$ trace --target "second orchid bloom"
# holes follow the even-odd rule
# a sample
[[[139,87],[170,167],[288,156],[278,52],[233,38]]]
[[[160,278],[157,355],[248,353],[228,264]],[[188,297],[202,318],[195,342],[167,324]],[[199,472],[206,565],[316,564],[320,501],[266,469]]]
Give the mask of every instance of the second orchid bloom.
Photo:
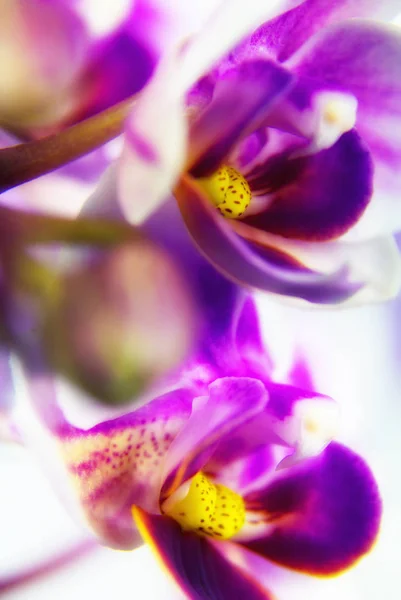
[[[358,303],[389,298],[397,293],[401,280],[401,262],[394,236],[400,226],[398,162],[400,158],[399,127],[401,96],[401,33],[388,23],[354,17],[393,18],[397,12],[392,2],[384,2],[380,9],[371,2],[339,2],[329,8],[325,2],[307,0],[271,20],[225,55],[210,71],[208,47],[215,44],[213,22],[182,50],[180,56],[162,66],[135,106],[127,125],[126,146],[120,166],[120,194],[125,213],[133,222],[141,220],[169,196],[169,186],[173,186],[185,222],[197,246],[219,270],[240,284],[318,304]],[[205,49],[203,77],[198,78],[202,63],[201,46]],[[191,81],[191,65],[195,75]]]

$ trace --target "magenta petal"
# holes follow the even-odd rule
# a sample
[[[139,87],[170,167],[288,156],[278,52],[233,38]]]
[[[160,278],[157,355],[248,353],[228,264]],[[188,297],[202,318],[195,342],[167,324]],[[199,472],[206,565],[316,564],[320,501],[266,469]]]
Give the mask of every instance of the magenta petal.
[[[165,466],[167,477],[163,489],[164,496],[169,495],[185,481],[203,468],[223,436],[236,429],[263,410],[267,400],[266,390],[262,383],[257,380],[248,378],[228,377],[215,381],[209,388],[209,396],[195,399],[191,416],[170,447]]]
[[[156,62],[150,51],[141,40],[136,39],[128,27],[121,27],[118,31],[94,44],[85,70],[82,76],[82,92],[83,104],[73,120],[79,120],[87,118],[121,101],[142,89],[152,73]]]
[[[244,219],[245,223],[255,228],[289,238],[312,241],[323,241],[335,238],[346,232],[359,219],[369,202],[372,192],[372,179],[373,175],[372,162],[369,154],[355,130],[342,135],[335,145],[316,154],[294,158],[282,156],[272,159],[251,174],[249,181],[253,190],[270,188],[273,202],[264,212]]]
[[[246,498],[247,505],[253,509],[265,511],[270,518],[266,536],[244,542],[245,546],[271,560],[296,570],[325,575],[336,573],[350,566],[371,548],[378,532],[381,514],[381,503],[376,483],[370,470],[361,458],[340,444],[332,443],[321,456],[309,461],[297,469],[289,469],[262,491],[255,492]]]
[[[246,134],[256,129],[265,119],[274,104],[290,87],[292,80],[291,73],[269,61],[256,60],[242,63],[236,68],[225,73],[217,83],[211,103],[201,114],[191,127],[190,134],[190,171],[196,177],[202,177],[215,171],[237,142]]]
[[[258,29],[251,38],[250,43],[251,48],[255,50],[262,48],[268,49],[270,54],[274,53],[279,61],[285,61],[313,35],[329,24],[355,17],[365,17],[391,19],[399,13],[399,7],[396,2],[377,2],[377,0],[329,0],[305,0],[300,5],[268,22]]]
[[[167,568],[189,599],[194,600],[271,600],[269,592],[243,571],[228,561],[221,553],[217,551],[213,542],[191,533],[184,533],[176,522],[169,518],[157,515],[152,515],[136,509],[134,514],[138,527],[146,541],[150,544],[162,563]]]

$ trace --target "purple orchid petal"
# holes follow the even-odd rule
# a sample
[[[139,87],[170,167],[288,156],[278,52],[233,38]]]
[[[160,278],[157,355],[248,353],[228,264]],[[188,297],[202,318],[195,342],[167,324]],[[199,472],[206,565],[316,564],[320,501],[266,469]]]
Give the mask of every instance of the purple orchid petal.
[[[401,159],[401,138],[399,134],[401,126],[401,76],[399,68],[401,60],[401,34],[398,28],[372,22],[352,21],[331,28],[311,40],[291,61],[294,70],[301,77],[305,77],[329,89],[353,94],[358,102],[357,122],[356,128],[370,151],[375,167],[375,186],[372,204],[378,204],[372,215],[374,219],[379,212],[375,231],[370,228],[369,234],[383,232],[383,222],[387,224],[384,231],[393,231],[401,226],[399,204],[400,185],[399,166]]]
[[[345,305],[357,305],[368,302],[379,301],[394,297],[400,288],[401,284],[401,258],[396,242],[392,236],[376,237],[365,240],[362,235],[362,240],[348,241],[344,238],[334,241],[316,243],[290,239],[257,230],[237,221],[234,225],[235,230],[240,234],[249,239],[255,238],[261,244],[260,248],[251,242],[247,242],[252,249],[256,247],[258,254],[263,257],[265,247],[269,248],[268,257],[270,253],[270,248],[275,247],[280,257],[286,257],[286,264],[290,265],[295,263],[295,256],[304,271],[317,272],[329,274],[346,268],[350,289],[354,288],[354,294],[339,299]]]
[[[209,388],[209,396],[195,399],[191,416],[170,447],[164,466],[166,475],[166,480],[163,486],[163,493],[165,497],[172,493],[183,483],[202,469],[223,437],[262,411],[267,400],[266,390],[260,381],[249,378],[228,377],[215,381]]]
[[[370,155],[363,145],[357,133],[353,131],[343,135],[334,146],[316,154],[294,158],[279,156],[269,161],[249,174],[248,180],[252,190],[269,189],[273,202],[264,212],[244,218],[244,222],[250,226],[282,236],[304,240],[322,241],[335,238],[347,231],[358,220],[368,204],[372,191],[372,165]]]
[[[281,477],[274,481],[264,490],[249,495],[246,499],[248,509],[265,511],[268,521],[265,536],[243,542],[246,547],[273,561],[294,569],[316,574],[331,574],[339,572],[352,565],[359,557],[370,549],[378,532],[381,510],[381,504],[376,484],[370,471],[362,459],[341,445],[332,443],[322,455],[306,463],[297,470],[288,469]]]
[[[271,600],[270,592],[261,586],[259,582],[231,563],[217,550],[218,545],[195,534],[182,532],[180,526],[170,518],[147,513],[139,509],[133,509],[136,523],[145,540],[153,549],[163,566],[167,568],[177,583],[188,597],[192,600],[227,600],[241,600],[245,598],[251,600]]]
[[[192,237],[201,251],[215,267],[236,282],[268,292],[303,298],[309,302],[334,303],[342,301],[353,295],[360,286],[350,283],[347,278],[346,269],[342,268],[332,274],[326,276],[305,270],[290,268],[277,261],[277,252],[273,251],[270,262],[267,259],[269,254],[267,249],[263,258],[251,249],[249,245],[233,232],[230,226],[205,199],[202,192],[195,182],[184,179],[175,193],[185,222]]]
[[[258,127],[259,123],[264,121],[269,111],[277,100],[288,90],[292,82],[292,77],[290,73],[272,62],[259,60],[255,61],[244,62],[235,69],[227,72],[219,79],[214,90],[213,98],[210,104],[192,125],[190,131],[190,149],[189,162],[191,174],[197,177],[203,177],[215,171],[240,138]]]
[[[86,431],[80,430],[66,424],[58,432],[61,444],[62,455],[67,466],[78,497],[90,526],[103,541],[113,547],[128,549],[137,544],[137,536],[130,512],[132,504],[138,504],[151,511],[159,511],[159,495],[162,482],[162,464],[174,438],[190,414],[193,395],[192,391],[181,389],[168,393],[136,411],[110,421],[106,421]]]
[[[399,12],[399,4],[393,0],[389,0],[379,3],[375,0],[334,0],[329,3],[324,0],[305,0],[300,5],[268,22],[261,27],[251,36],[249,46],[245,48],[246,53],[262,53],[267,51],[269,55],[273,55],[281,62],[286,60],[297,50],[313,35],[329,24],[355,17],[366,17],[386,19],[393,19]]]
[[[93,41],[87,58],[85,70],[82,74],[81,104],[73,119],[75,121],[89,117],[121,101],[140,90],[151,76],[160,54],[159,41],[163,15],[158,11],[146,0],[135,2],[132,9],[117,29],[106,36]]]
[[[240,358],[250,361],[255,360],[260,366],[260,357],[266,353],[261,335],[258,316],[256,306],[252,298],[248,296],[244,301],[238,316],[235,331],[235,342]],[[264,356],[263,369],[266,377],[270,366],[266,356]]]

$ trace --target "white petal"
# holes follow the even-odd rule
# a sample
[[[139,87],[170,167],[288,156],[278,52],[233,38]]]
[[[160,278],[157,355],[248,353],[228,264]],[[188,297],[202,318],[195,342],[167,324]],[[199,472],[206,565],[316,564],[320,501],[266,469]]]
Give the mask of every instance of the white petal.
[[[119,195],[124,214],[130,222],[138,224],[145,220],[168,196],[170,191],[183,167],[186,148],[187,128],[184,110],[184,99],[173,86],[174,72],[174,62],[167,67],[161,64],[160,73],[147,88],[133,109],[127,123],[125,144],[119,163]]]

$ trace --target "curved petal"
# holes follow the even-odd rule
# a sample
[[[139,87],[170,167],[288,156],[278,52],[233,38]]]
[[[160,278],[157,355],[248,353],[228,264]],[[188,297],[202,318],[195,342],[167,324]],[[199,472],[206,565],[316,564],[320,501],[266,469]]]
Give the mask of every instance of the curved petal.
[[[270,61],[263,60],[245,61],[234,69],[228,71],[217,80],[212,100],[190,127],[189,140],[189,155],[187,165],[189,170],[194,177],[204,177],[214,172],[239,140],[245,135],[258,128],[265,119],[272,107],[289,88],[293,79],[290,72]]]
[[[401,138],[399,132],[401,128],[401,74],[399,68],[401,57],[401,34],[399,27],[364,21],[355,21],[343,23],[329,29],[316,36],[290,60],[291,66],[299,76],[309,78],[330,89],[335,89],[351,93],[358,100],[357,130],[369,148],[375,167],[375,174],[373,203],[378,205],[376,211],[373,206],[369,211],[370,235],[401,229],[399,195],[401,190],[398,172],[401,159]],[[372,220],[379,212],[379,223],[374,229]],[[359,227],[359,237],[364,228]]]
[[[191,533],[184,533],[178,524],[168,517],[153,515],[134,507],[133,513],[137,526],[145,541],[151,546],[162,566],[167,568],[177,583],[188,597],[192,600],[227,600],[241,600],[245,598],[251,600],[271,600],[270,593],[254,579],[242,570],[231,563],[217,550],[218,546],[208,540]]]
[[[357,17],[367,17],[383,19],[393,19],[399,12],[400,8],[396,0],[386,0],[379,3],[375,0],[334,0],[329,3],[324,0],[306,0],[298,6],[266,23],[253,34],[250,40],[250,46],[253,51],[259,50],[266,50],[277,58],[280,62],[285,61],[313,35],[329,24]]]
[[[338,237],[354,225],[368,205],[372,192],[373,169],[370,156],[356,132],[352,131],[343,135],[334,146],[314,154],[292,158],[284,155],[272,159],[249,174],[248,180],[252,190],[269,190],[272,202],[264,212],[244,218],[243,222],[252,227],[288,238],[312,241],[324,241]]]
[[[201,251],[217,269],[238,283],[273,293],[302,298],[310,302],[327,303],[335,303],[343,301],[354,294],[360,286],[348,282],[346,269],[342,268],[327,276],[301,269],[294,269],[294,263],[288,268],[289,261],[277,260],[277,252],[266,249],[263,258],[232,231],[230,224],[225,221],[209,203],[195,182],[185,177],[177,188],[175,193],[185,222],[191,235]]]
[[[285,468],[294,465],[308,457],[319,455],[337,433],[339,417],[339,406],[329,397],[287,385],[265,382],[269,400],[264,409],[240,427],[222,437],[217,448],[208,462],[207,468],[223,481],[230,481],[234,488],[242,490],[258,489],[271,479],[272,470]]]
[[[322,455],[306,463],[297,470],[288,469],[264,490],[249,495],[246,499],[247,507],[257,511],[264,511],[268,518],[265,535],[242,542],[246,547],[271,560],[294,569],[310,573],[327,575],[339,572],[350,566],[362,555],[369,551],[378,533],[381,511],[381,504],[377,487],[372,474],[361,458],[341,445],[332,443]]]
[[[183,483],[203,468],[223,436],[236,429],[262,411],[267,401],[267,396],[265,388],[261,382],[250,378],[227,377],[216,381],[209,388],[209,396],[197,398],[194,402],[193,409],[191,416],[171,445],[164,466],[166,478],[162,493],[166,497],[172,493]]]
[[[269,247],[276,247],[279,251],[286,252],[289,257],[295,258],[315,272],[332,273],[344,266],[347,268],[349,282],[354,284],[358,288],[353,295],[343,299],[343,305],[354,306],[364,303],[382,301],[396,296],[401,286],[401,256],[396,242],[392,236],[384,237],[376,237],[371,239],[352,242],[341,239],[333,242],[311,243],[287,239],[257,231],[237,221],[234,226],[236,231],[247,239],[253,239],[257,234],[257,240],[262,249],[265,244]]]

